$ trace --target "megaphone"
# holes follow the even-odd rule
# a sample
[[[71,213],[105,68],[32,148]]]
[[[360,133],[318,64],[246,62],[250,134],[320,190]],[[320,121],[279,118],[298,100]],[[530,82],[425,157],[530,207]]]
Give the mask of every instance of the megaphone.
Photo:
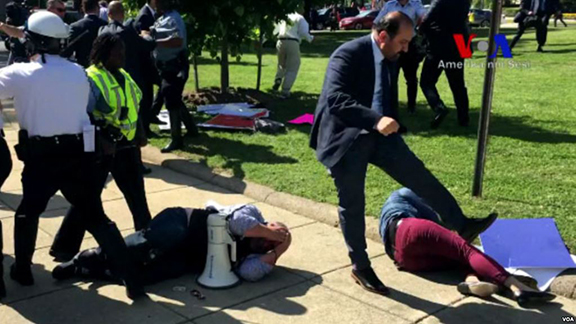
[[[227,214],[219,213],[209,215],[207,220],[208,234],[208,246],[206,263],[204,271],[197,279],[197,283],[205,288],[220,289],[228,288],[237,285],[240,280],[232,270],[231,260],[236,263],[236,243],[227,228]],[[231,247],[231,256],[229,255],[228,248],[229,244]]]

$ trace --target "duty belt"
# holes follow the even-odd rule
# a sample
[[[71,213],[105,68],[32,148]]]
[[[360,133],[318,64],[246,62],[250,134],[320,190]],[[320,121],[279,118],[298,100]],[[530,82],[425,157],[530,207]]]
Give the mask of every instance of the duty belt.
[[[288,38],[280,37],[279,40],[284,40],[282,41],[287,40],[299,42],[299,40],[294,38]]]

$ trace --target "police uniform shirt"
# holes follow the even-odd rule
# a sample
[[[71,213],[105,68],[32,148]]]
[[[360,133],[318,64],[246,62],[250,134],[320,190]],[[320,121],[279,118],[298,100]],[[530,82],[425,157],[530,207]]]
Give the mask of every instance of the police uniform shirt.
[[[398,11],[402,12],[408,16],[416,27],[418,20],[426,15],[427,11],[423,6],[420,0],[409,0],[404,6],[400,4],[398,0],[391,0],[386,3],[384,7],[380,12],[375,20],[377,21],[389,13]]]
[[[14,105],[20,127],[27,130],[30,137],[35,136],[48,137],[67,134],[82,134],[83,126],[91,124],[87,113],[87,105],[90,88],[88,78],[83,68],[59,56],[45,55],[47,64],[42,63],[41,57],[29,63],[19,63],[0,69],[0,99],[14,98]]]
[[[181,48],[167,48],[157,47],[154,52],[154,56],[157,61],[166,62],[176,59],[182,51],[183,49],[187,48],[187,33],[185,24],[180,14],[174,10],[165,13],[157,20],[153,28],[156,30],[155,39],[158,40],[169,38],[180,38],[184,40]]]

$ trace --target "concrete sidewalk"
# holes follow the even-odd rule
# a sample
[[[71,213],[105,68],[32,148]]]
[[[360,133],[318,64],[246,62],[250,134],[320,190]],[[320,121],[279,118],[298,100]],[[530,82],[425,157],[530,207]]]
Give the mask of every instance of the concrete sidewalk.
[[[55,282],[51,277],[51,270],[56,265],[48,255],[48,249],[69,204],[60,196],[56,196],[50,203],[40,222],[34,268],[36,285],[32,287],[21,287],[5,276],[9,295],[0,305],[0,323],[16,324],[21,323],[163,323],[366,323],[551,323],[562,322],[562,316],[573,316],[576,312],[576,301],[560,297],[555,303],[536,309],[520,309],[511,301],[501,297],[485,300],[460,295],[455,287],[462,277],[456,273],[437,273],[420,276],[397,271],[379,243],[369,240],[368,248],[375,270],[392,290],[392,296],[383,297],[366,292],[358,287],[349,276],[351,268],[342,236],[339,229],[261,202],[254,203],[261,209],[268,220],[282,221],[289,225],[293,234],[293,247],[279,260],[279,266],[270,277],[258,283],[245,283],[231,290],[213,291],[197,287],[194,274],[147,287],[150,299],[133,302],[126,298],[123,287],[103,282]],[[151,213],[155,214],[169,206],[202,207],[207,200],[212,199],[223,204],[252,203],[254,199],[227,191],[213,185],[155,165],[150,165],[154,172],[145,179]],[[0,218],[4,224],[5,272],[13,261],[13,223],[14,211],[22,197],[20,178],[22,163],[13,156],[15,166],[0,195]],[[131,215],[117,186],[111,180],[103,194],[104,206],[108,214],[118,225],[125,235],[133,232]],[[10,146],[14,145],[17,138],[17,125],[8,122],[5,129]],[[189,294],[190,289],[199,289],[207,296],[202,302]],[[96,246],[95,240],[87,236],[83,248]],[[186,286],[187,292],[174,291],[175,286]]]

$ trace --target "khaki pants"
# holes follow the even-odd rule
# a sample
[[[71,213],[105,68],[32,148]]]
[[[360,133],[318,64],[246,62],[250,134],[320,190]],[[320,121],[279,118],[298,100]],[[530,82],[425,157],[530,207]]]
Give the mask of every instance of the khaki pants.
[[[289,94],[292,87],[296,79],[300,65],[300,45],[298,41],[292,40],[280,40],[277,42],[278,62],[277,73],[275,79],[275,84],[282,84],[282,94]]]

